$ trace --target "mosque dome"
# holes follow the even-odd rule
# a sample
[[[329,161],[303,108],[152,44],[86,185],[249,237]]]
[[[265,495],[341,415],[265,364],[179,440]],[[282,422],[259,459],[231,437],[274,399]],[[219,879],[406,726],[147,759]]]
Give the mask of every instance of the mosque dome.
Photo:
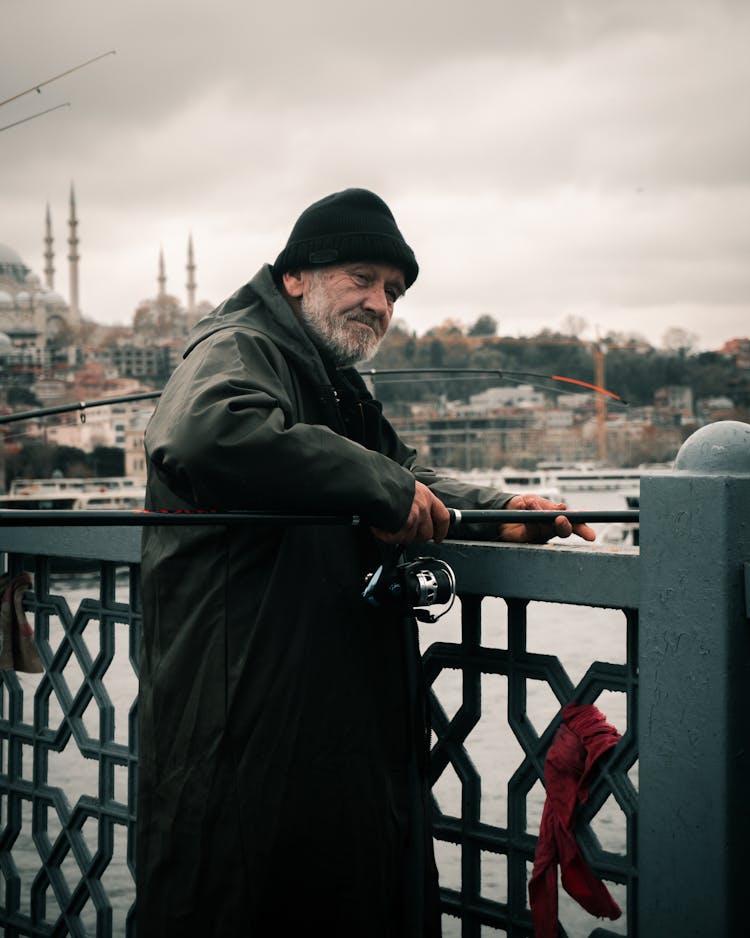
[[[0,264],[13,264],[21,266],[25,266],[21,257],[15,250],[3,244],[0,244]]]
[[[20,283],[24,283],[30,270],[24,263],[21,257],[16,251],[4,244],[0,244],[0,277],[8,278]]]
[[[14,307],[14,302],[13,298],[11,294],[4,290],[0,290],[0,309],[6,309]]]
[[[67,302],[61,295],[51,290],[45,290],[41,295],[41,299],[44,305],[49,308],[56,307],[67,307]]]
[[[12,341],[10,337],[5,333],[0,331],[0,352],[8,349],[12,347]]]
[[[30,308],[32,304],[32,299],[31,294],[25,291],[21,291],[16,294],[16,302],[19,307],[26,308]]]

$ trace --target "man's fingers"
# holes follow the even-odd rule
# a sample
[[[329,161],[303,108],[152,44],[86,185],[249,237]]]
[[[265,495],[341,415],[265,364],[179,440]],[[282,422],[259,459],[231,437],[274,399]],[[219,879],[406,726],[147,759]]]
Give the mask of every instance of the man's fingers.
[[[435,499],[432,508],[432,521],[433,529],[431,537],[436,543],[440,543],[446,537],[450,525],[451,517],[449,512],[445,505],[439,500]]]
[[[416,482],[414,498],[407,520],[398,532],[388,532],[373,528],[374,536],[387,543],[398,543],[409,544],[415,541],[422,542],[432,540],[439,542],[443,540],[447,533],[450,522],[450,515],[444,504],[422,483]]]
[[[594,530],[584,523],[573,524],[564,516],[558,516],[551,524],[500,525],[500,537],[504,540],[525,543],[544,543],[554,537],[566,538],[574,534],[589,542],[597,539]],[[567,504],[563,502],[554,502],[542,496],[531,494],[513,496],[504,506],[509,509],[544,510],[567,510]]]
[[[573,524],[573,533],[587,541],[594,541],[596,538],[596,534],[594,530],[584,523]]]

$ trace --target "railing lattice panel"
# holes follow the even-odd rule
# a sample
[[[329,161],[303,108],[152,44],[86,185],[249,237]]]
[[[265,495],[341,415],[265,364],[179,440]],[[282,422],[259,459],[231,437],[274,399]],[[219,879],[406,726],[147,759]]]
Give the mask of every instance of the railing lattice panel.
[[[0,924],[8,938],[52,936],[134,937],[134,867],[137,755],[136,722],[137,663],[141,624],[138,564],[131,555],[126,563],[101,561],[84,594],[71,595],[54,571],[55,559],[8,554],[11,575],[29,567],[34,574],[34,589],[27,599],[46,670],[44,675],[0,674]],[[585,856],[600,876],[626,887],[628,932],[634,935],[636,879],[634,868],[637,795],[632,779],[637,769],[636,708],[637,613],[629,608],[618,612],[628,636],[626,662],[593,661],[574,679],[558,656],[533,645],[528,636],[537,600],[487,597],[474,585],[462,598],[458,640],[434,642],[424,655],[435,737],[431,763],[438,845],[454,852],[457,882],[445,882],[442,892],[447,934],[487,938],[492,933],[531,937],[527,884],[535,848],[535,800],[541,790],[545,756],[560,717],[533,712],[533,697],[542,687],[554,712],[571,699],[595,703],[603,693],[616,692],[628,697],[625,735],[604,765],[580,818],[578,834]],[[614,803],[625,817],[626,849],[619,853],[603,846],[596,826],[601,813]],[[497,772],[476,745],[480,734],[505,734],[516,763]],[[113,673],[125,669],[133,678],[125,705],[112,691]],[[518,558],[546,566],[556,561],[569,563],[566,553],[518,554]],[[63,758],[75,757],[75,769],[86,776],[86,785],[72,790]],[[441,787],[448,776],[455,781],[458,803],[447,810]],[[491,785],[502,785],[506,816],[496,818]],[[616,583],[609,558],[593,557],[605,583]],[[487,697],[501,689],[507,712],[492,711]],[[506,639],[494,645],[486,637],[501,617]],[[503,551],[504,563],[516,563],[516,553]],[[592,936],[622,933],[603,928],[590,932]],[[461,572],[474,577],[476,567]],[[463,553],[451,558],[461,565]]]
[[[434,793],[444,774],[451,769],[461,785],[460,815],[442,810],[439,796],[434,799],[437,841],[457,845],[460,851],[460,886],[441,888],[444,910],[461,918],[461,938],[479,938],[485,926],[515,938],[534,938],[527,888],[534,857],[537,827],[529,823],[527,807],[534,787],[543,782],[545,756],[560,722],[560,709],[569,702],[596,704],[605,691],[626,695],[626,727],[615,749],[603,758],[586,803],[579,812],[576,832],[585,858],[597,875],[626,887],[625,921],[635,921],[637,881],[634,858],[637,793],[631,777],[637,762],[637,610],[622,610],[627,635],[625,664],[592,661],[581,678],[574,683],[557,656],[527,650],[528,599],[506,600],[507,648],[482,646],[482,596],[461,596],[461,634],[459,642],[435,642],[424,651],[426,678],[430,691],[434,742],[431,758],[431,781]],[[482,819],[482,778],[472,759],[469,737],[482,717],[482,675],[499,675],[507,681],[507,720],[523,756],[507,783],[507,824],[490,823]],[[597,817],[611,797],[624,816],[625,853],[604,850],[594,828]],[[528,713],[528,686],[531,681],[546,683],[559,705],[556,715],[538,733]],[[461,704],[450,718],[434,686],[446,668],[461,673]],[[504,858],[505,896],[502,901],[492,897],[482,870],[482,860],[488,855]],[[589,934],[598,938],[622,933],[599,927]]]
[[[87,566],[86,584],[98,597],[82,596],[72,609],[64,592],[74,581],[54,573],[54,560],[37,556],[33,566],[34,588],[26,594],[25,607],[33,623],[44,672],[38,675],[1,671],[0,748],[4,749],[0,775],[3,803],[0,866],[3,891],[0,916],[6,936],[134,936],[134,869],[137,745],[136,733],[137,655],[141,623],[140,581],[136,564],[125,567],[108,562]],[[108,685],[113,684],[113,671],[122,672],[125,661],[130,673],[123,689],[129,699],[113,702]],[[11,556],[10,573],[20,572],[22,558]]]

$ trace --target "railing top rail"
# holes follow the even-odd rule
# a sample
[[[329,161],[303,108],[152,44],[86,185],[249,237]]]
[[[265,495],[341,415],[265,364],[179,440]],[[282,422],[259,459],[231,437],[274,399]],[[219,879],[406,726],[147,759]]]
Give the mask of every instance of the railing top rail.
[[[640,568],[638,548],[616,548],[580,543],[570,544],[524,545],[490,542],[447,541],[438,546],[431,543],[411,546],[411,554],[437,556],[447,561],[456,573],[459,592],[482,595],[614,608],[638,608]],[[78,559],[90,559],[132,564],[139,564],[141,555],[141,529],[134,526],[78,526],[72,527],[0,527],[0,552]]]

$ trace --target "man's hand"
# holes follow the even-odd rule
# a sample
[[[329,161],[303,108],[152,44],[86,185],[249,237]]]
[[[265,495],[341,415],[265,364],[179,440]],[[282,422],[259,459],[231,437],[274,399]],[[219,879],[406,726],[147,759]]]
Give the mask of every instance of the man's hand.
[[[372,528],[373,534],[380,540],[386,543],[408,544],[417,541],[432,541],[439,543],[445,538],[450,522],[450,516],[446,507],[432,492],[428,487],[416,480],[414,499],[407,520],[398,532],[388,532],[381,529]]]
[[[596,537],[594,530],[584,523],[572,524],[565,516],[559,516],[553,523],[501,524],[499,530],[501,540],[522,543],[545,543],[553,537],[568,537],[575,534],[587,541],[593,541]],[[504,507],[510,510],[563,510],[567,507],[565,503],[555,503],[541,496],[529,494],[513,496]]]

